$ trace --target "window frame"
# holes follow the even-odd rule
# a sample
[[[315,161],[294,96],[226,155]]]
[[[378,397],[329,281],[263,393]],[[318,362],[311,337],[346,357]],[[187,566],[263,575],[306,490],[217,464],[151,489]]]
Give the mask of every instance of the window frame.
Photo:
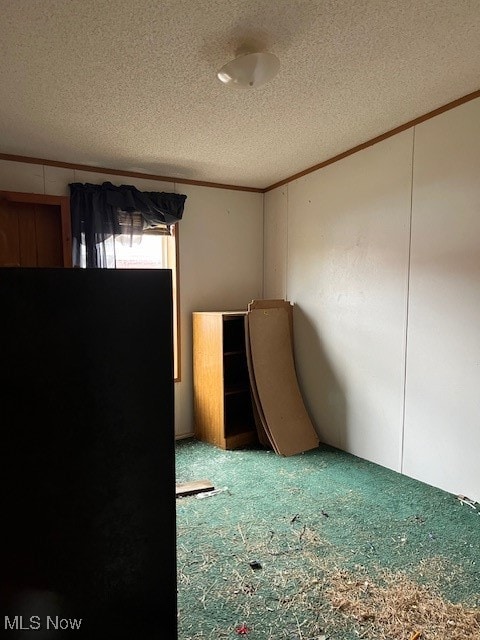
[[[171,225],[172,235],[174,239],[174,251],[175,269],[172,268],[172,286],[173,322],[173,335],[174,369],[174,382],[181,382],[181,352],[180,329],[181,325],[180,320],[179,263],[179,237],[178,224]],[[144,232],[152,235],[156,235],[154,229]]]
[[[173,290],[172,293],[174,309],[173,318],[174,328],[173,326],[174,373],[174,382],[181,382],[181,341],[180,337],[181,333],[180,312],[180,288],[179,265],[179,239],[178,224],[174,224],[172,228],[175,240],[174,244],[175,258],[175,267],[172,279]]]
[[[175,265],[174,269],[170,266],[164,267],[172,270],[172,285],[173,333],[173,351],[174,373],[174,382],[181,382],[181,352],[180,329],[181,325],[180,318],[179,264],[179,240],[178,223],[171,226],[171,236],[165,236],[154,229],[150,229],[143,231],[143,235],[157,235],[163,239],[174,238],[173,247],[171,251],[167,249],[167,261],[168,263],[173,255]]]

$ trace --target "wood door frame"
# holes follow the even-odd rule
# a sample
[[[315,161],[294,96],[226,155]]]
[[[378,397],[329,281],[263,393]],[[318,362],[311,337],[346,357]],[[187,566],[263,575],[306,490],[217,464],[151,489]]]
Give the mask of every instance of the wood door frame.
[[[30,193],[7,191],[0,190],[0,197],[8,201],[13,202],[48,205],[58,206],[61,220],[63,256],[64,267],[72,267],[72,240],[71,227],[70,204],[70,200],[69,196],[59,196],[43,194]]]

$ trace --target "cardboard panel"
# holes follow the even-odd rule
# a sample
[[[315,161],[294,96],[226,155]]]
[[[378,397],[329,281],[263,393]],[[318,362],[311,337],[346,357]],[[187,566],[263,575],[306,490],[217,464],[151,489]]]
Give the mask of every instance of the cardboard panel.
[[[292,350],[293,348],[293,304],[285,299],[255,299],[250,302],[248,306],[248,310],[274,308],[285,308],[288,313],[288,317],[290,333],[292,344]]]
[[[255,309],[248,312],[249,335],[253,367],[257,390],[268,428],[280,454],[287,456],[296,454],[317,447],[319,443],[318,436],[306,410],[298,384],[294,364],[288,314],[284,307],[267,309]]]
[[[259,441],[263,446],[272,448],[277,453],[279,453],[269,430],[263,411],[256,384],[251,351],[249,332],[248,313],[245,317],[245,330],[246,352],[247,363],[250,381],[250,387],[252,398],[252,403],[253,413]]]

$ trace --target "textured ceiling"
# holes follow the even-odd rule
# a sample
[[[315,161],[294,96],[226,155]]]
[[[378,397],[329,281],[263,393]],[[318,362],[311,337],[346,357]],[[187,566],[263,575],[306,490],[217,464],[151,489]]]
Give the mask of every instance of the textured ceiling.
[[[188,179],[264,188],[480,88],[480,0],[0,0],[1,29],[0,48],[0,152]],[[282,62],[279,75],[267,85],[243,91],[224,86],[216,79],[217,70],[244,46],[274,52]]]

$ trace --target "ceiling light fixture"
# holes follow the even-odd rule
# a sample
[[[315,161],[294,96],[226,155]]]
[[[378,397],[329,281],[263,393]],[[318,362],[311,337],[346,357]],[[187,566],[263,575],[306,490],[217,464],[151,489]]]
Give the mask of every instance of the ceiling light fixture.
[[[280,61],[275,55],[267,52],[258,52],[256,53],[246,53],[239,56],[226,64],[217,72],[217,76],[220,81],[226,85],[244,88],[255,88],[260,86],[271,80],[278,73],[280,66]]]

